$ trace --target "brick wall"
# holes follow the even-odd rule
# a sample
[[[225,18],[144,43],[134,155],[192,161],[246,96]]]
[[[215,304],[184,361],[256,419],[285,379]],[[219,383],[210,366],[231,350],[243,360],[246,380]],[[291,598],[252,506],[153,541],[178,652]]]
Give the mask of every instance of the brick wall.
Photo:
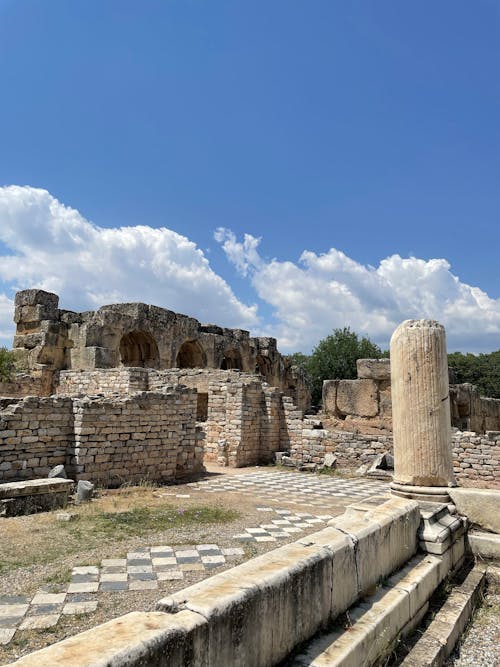
[[[89,371],[59,371],[56,381],[56,391],[58,395],[81,396],[91,394],[127,394],[134,391],[144,391],[148,389],[148,370],[141,368],[114,368]]]
[[[88,479],[112,486],[128,482],[139,482],[146,479],[163,483],[196,470],[195,453],[195,431],[196,391],[188,389],[179,389],[169,392],[147,392],[137,393],[129,397],[105,397],[97,399],[84,398],[74,400],[75,426],[75,448],[70,454],[70,466],[77,474],[79,479]]]
[[[453,437],[453,452],[455,477],[462,483],[471,482],[490,487],[500,488],[500,431],[490,431],[483,435],[472,432],[456,432]]]
[[[89,397],[80,398],[57,396],[42,398],[29,397],[7,406],[0,412],[0,480],[6,481],[16,479],[44,477],[54,465],[65,464],[68,472],[74,479],[89,479],[111,485],[148,480],[164,482],[198,470],[202,465],[196,446],[196,390],[178,387],[166,392],[140,392],[127,396]]]
[[[50,469],[56,465],[65,464],[67,450],[74,440],[72,401],[68,398],[58,397],[28,397],[6,407],[0,412],[0,480],[5,481],[21,479],[46,477]]]

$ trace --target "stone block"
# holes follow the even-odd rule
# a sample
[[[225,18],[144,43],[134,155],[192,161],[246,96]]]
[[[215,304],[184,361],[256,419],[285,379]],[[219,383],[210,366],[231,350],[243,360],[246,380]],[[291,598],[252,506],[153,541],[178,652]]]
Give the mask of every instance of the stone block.
[[[185,609],[195,612],[206,619],[209,627],[209,641],[204,661],[197,664],[231,665],[235,667],[256,667],[276,664],[287,656],[298,642],[308,639],[330,618],[332,599],[332,564],[329,548],[309,547],[299,543],[291,543],[174,594],[158,603],[158,609],[169,612]],[[269,619],[279,619],[279,623],[269,622]]]
[[[337,399],[337,392],[338,380],[326,380],[323,382],[322,395],[322,408],[325,413],[331,415],[336,415],[337,413],[336,403]]]
[[[357,374],[359,379],[386,380],[390,380],[390,359],[358,359],[356,363],[357,367]]]
[[[336,402],[337,412],[341,415],[356,415],[362,417],[373,417],[377,415],[379,411],[378,402],[378,387],[375,381],[367,379],[360,379],[356,380],[338,380]]]
[[[490,489],[462,488],[451,488],[449,493],[453,502],[457,508],[459,514],[467,516],[469,522],[489,531],[500,534],[500,490]]]

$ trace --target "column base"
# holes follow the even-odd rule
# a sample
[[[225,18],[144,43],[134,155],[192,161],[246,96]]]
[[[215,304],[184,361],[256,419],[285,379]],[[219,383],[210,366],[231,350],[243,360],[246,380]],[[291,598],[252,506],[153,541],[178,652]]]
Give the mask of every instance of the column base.
[[[392,482],[390,486],[392,494],[399,496],[416,500],[437,503],[443,503],[448,504],[452,502],[449,493],[449,487],[439,487],[415,486],[400,484],[396,482]]]

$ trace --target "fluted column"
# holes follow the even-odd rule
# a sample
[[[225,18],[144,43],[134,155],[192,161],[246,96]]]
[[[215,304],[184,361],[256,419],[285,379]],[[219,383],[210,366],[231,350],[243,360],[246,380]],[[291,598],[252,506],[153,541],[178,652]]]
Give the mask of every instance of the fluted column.
[[[455,485],[453,472],[448,371],[445,332],[444,327],[434,320],[406,320],[394,331],[390,345],[391,369],[391,386],[394,444],[394,481],[391,487],[394,493],[419,499],[449,502],[448,488]]]

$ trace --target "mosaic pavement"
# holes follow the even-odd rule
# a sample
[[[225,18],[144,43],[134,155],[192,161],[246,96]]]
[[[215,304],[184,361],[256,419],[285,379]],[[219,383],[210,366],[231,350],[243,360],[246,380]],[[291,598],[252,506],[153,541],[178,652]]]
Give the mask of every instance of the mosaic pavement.
[[[98,601],[95,596],[101,591],[114,592],[122,591],[157,590],[160,582],[183,578],[186,571],[207,570],[218,567],[233,559],[237,559],[245,554],[241,548],[220,549],[217,544],[203,544],[190,547],[177,547],[161,546],[144,548],[128,553],[124,559],[103,559],[101,566],[81,566],[73,568],[70,582],[63,593],[51,593],[41,589],[33,596],[0,596],[0,644],[8,644],[13,638],[17,630],[45,629],[56,625],[62,615],[91,613],[97,609]]]
[[[255,528],[247,528],[244,533],[233,536],[236,540],[243,542],[251,541],[260,542],[275,542],[281,539],[285,539],[290,538],[293,534],[302,532],[307,529],[318,527],[318,524],[324,524],[333,517],[330,515],[323,515],[317,516],[306,513],[293,513],[289,510],[285,509],[277,509],[269,507],[257,507],[256,509],[261,512],[268,512],[277,514],[279,518],[270,520],[270,523],[262,524]]]
[[[360,499],[388,491],[389,487],[388,482],[361,478],[344,479],[339,477],[311,475],[298,472],[284,472],[266,471],[230,476],[222,476],[208,480],[187,484],[194,491],[202,491],[206,493],[213,493],[233,491],[250,494],[256,498],[260,499],[319,507],[328,507],[332,499]]]

